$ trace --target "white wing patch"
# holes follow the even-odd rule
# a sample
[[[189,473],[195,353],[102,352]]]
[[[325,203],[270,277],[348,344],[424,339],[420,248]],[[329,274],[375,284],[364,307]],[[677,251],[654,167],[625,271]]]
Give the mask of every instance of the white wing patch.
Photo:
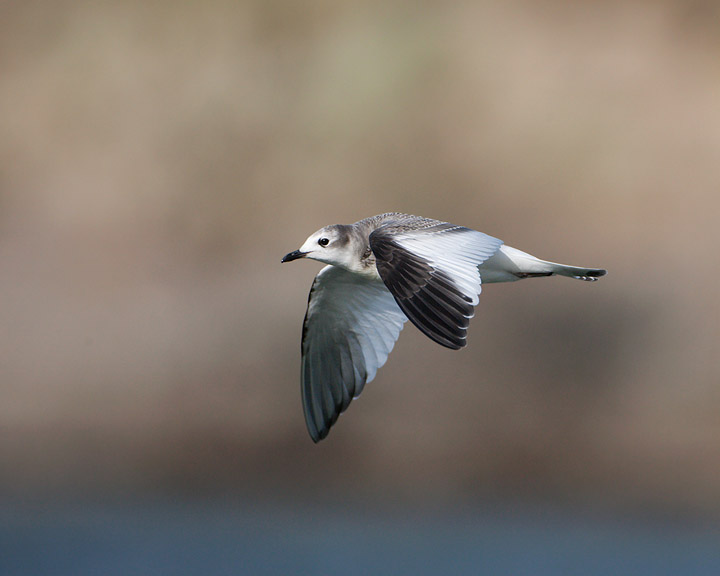
[[[419,230],[395,235],[393,239],[398,245],[424,259],[432,266],[447,273],[464,295],[471,299],[472,306],[477,305],[481,291],[481,281],[478,266],[497,252],[503,242],[491,236],[468,228],[458,227],[438,230]]]
[[[334,266],[327,266],[316,276],[310,294],[303,330],[301,379],[303,403],[308,431],[315,442],[325,437],[338,417],[361,392],[365,384],[373,380],[377,371],[386,361],[407,318],[382,282],[355,274]]]

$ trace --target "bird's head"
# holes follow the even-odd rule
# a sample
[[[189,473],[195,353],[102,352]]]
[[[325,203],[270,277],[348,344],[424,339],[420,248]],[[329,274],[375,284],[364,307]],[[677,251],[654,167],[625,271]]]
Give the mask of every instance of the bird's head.
[[[354,255],[349,242],[350,237],[349,232],[350,226],[344,225],[331,225],[323,228],[309,236],[303,245],[299,249],[289,253],[283,257],[282,262],[287,262],[302,258],[307,258],[346,268],[352,268],[355,264],[353,260]]]

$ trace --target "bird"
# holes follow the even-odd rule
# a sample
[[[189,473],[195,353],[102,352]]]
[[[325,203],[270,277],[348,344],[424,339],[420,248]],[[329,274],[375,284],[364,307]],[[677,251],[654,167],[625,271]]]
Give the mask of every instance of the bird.
[[[308,432],[315,444],[325,438],[336,421],[385,363],[407,319],[433,341],[454,351],[466,346],[468,326],[484,284],[558,275],[593,282],[608,272],[603,269],[575,267],[546,261],[504,244],[502,240],[472,229],[442,221],[398,212],[390,212],[363,219],[353,224],[338,224],[326,226],[310,235],[300,248],[285,255],[282,263],[307,258],[327,264],[315,277],[310,290],[302,329],[301,356],[301,388],[303,409]]]

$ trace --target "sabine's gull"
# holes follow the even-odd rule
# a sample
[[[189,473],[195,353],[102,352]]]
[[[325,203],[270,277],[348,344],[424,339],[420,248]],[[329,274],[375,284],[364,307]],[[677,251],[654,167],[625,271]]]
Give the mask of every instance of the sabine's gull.
[[[401,213],[385,213],[347,225],[329,225],[312,234],[301,247],[282,258],[282,263],[306,257],[328,264],[317,274],[311,287],[302,333],[301,387],[305,419],[310,436],[315,443],[326,437],[331,427],[386,361],[404,324],[408,319],[427,336],[442,346],[458,350],[466,345],[467,328],[483,284],[514,281],[524,278],[559,275],[593,282],[606,274],[606,270],[582,268],[544,261],[504,244],[501,240],[477,231],[445,222]]]

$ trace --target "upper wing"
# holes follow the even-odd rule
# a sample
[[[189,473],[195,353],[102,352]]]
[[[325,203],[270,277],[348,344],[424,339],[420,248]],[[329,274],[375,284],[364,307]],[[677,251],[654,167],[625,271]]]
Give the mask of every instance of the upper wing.
[[[361,392],[365,384],[374,378],[377,370],[384,364],[398,337],[406,318],[383,283],[377,280],[362,277],[335,266],[326,266],[316,277],[311,289],[303,328],[302,347],[302,398],[307,427],[311,437],[316,442],[325,437],[338,417]]]
[[[376,258],[376,267],[382,279],[407,317],[424,333],[439,344],[456,350],[466,345],[467,329],[481,290],[481,278],[477,267],[495,253],[502,244],[500,240],[476,231],[442,222],[433,225],[410,230],[404,225],[389,224],[378,228],[370,234],[370,246]]]

